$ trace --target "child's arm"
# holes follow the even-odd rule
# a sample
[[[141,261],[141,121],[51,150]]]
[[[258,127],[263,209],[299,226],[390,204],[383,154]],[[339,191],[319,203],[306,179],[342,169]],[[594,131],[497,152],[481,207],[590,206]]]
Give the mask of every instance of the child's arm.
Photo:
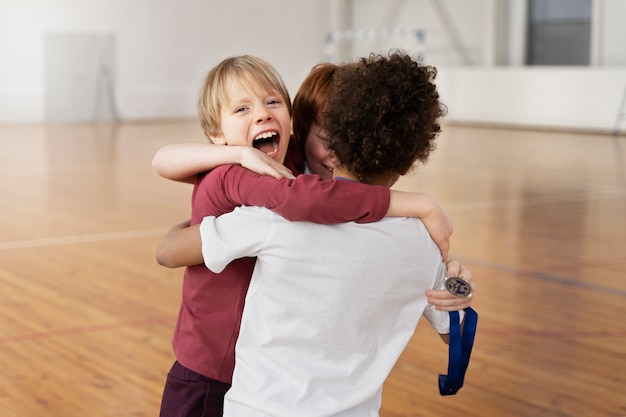
[[[291,221],[309,221],[322,224],[333,224],[354,221],[361,223],[378,221],[384,217],[389,207],[390,192],[388,187],[368,185],[352,181],[340,180],[325,181],[317,175],[301,175],[292,180],[277,180],[271,177],[259,175],[237,165],[216,167],[202,182],[211,181],[218,184],[221,196],[226,199],[227,205],[235,206],[244,205],[266,207]],[[209,198],[220,198],[219,195],[212,194]],[[206,188],[213,191],[215,187]]]
[[[452,224],[442,207],[434,198],[426,194],[390,191],[388,187],[367,185],[358,182],[335,179],[331,181],[325,181],[315,175],[300,175],[295,180],[279,181],[272,178],[259,175],[234,165],[229,167],[221,167],[212,173],[215,181],[219,182],[229,202],[234,205],[253,205],[266,207],[292,221],[308,221],[325,224],[341,223],[351,221],[362,223],[375,222],[386,216],[397,216],[420,217],[441,250],[444,261],[447,260],[450,236],[452,232]]]
[[[335,199],[341,208],[348,208],[347,217],[339,217],[343,210],[327,219],[310,217],[336,213],[314,205],[318,201],[325,206],[326,202],[322,200],[310,199],[296,193],[290,193],[297,198],[312,202],[309,207],[300,200],[294,217],[289,217],[289,213],[283,210],[290,207],[291,202],[285,201],[274,209],[266,203],[249,200],[236,199],[235,204],[259,205],[267,207],[292,220],[307,220],[322,223],[339,223],[347,221],[370,222],[379,220],[383,216],[397,216],[420,217],[441,250],[444,260],[447,260],[452,224],[443,209],[435,199],[425,194],[392,191],[390,205],[387,197],[380,198],[380,194],[370,194],[367,187],[372,187],[364,184],[317,188],[322,181],[318,178],[313,186],[313,195],[317,189],[326,199]],[[152,162],[153,168],[162,176],[171,180],[194,183],[198,174],[215,168],[222,164],[236,163],[259,174],[272,176],[277,179],[284,178],[294,178],[290,171],[285,167],[255,148],[240,146],[223,146],[210,143],[197,143],[193,142],[167,145],[157,151]],[[367,210],[356,213],[348,210],[364,199],[360,197],[366,198],[363,207]],[[351,192],[342,196],[342,192],[346,188]],[[272,191],[268,190],[266,195],[273,196]],[[356,200],[351,197],[358,193]],[[390,192],[383,189],[382,194]],[[388,211],[382,214],[388,206]]]
[[[202,246],[199,225],[190,226],[190,221],[188,220],[172,227],[166,234],[160,243],[157,249],[156,259],[159,264],[171,268],[202,264],[204,263],[202,251]]]
[[[166,145],[158,150],[152,159],[152,166],[160,176],[176,181],[194,183],[198,174],[225,164],[238,164],[262,175],[268,175],[278,179],[285,178],[295,178],[290,170],[281,164],[255,148],[244,146],[225,146],[208,143],[200,143],[191,142]]]
[[[163,238],[158,247],[156,258],[159,264],[166,267],[173,268],[191,265],[203,264],[204,262],[202,251],[202,241],[200,231],[200,225],[196,225],[190,226],[188,220],[172,227]],[[446,311],[452,311],[461,310],[469,307],[473,299],[473,295],[465,298],[456,297],[452,295],[445,290],[428,290],[426,293],[428,298],[428,302],[434,306],[437,310]],[[471,277],[471,273],[456,260],[451,260],[447,262],[447,276],[457,276],[460,274],[474,287]]]

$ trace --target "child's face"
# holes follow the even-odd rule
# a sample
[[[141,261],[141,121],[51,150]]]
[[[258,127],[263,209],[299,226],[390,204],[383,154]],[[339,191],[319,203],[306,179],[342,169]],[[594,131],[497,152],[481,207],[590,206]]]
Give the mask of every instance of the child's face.
[[[325,180],[331,180],[335,166],[334,162],[320,137],[320,127],[313,121],[309,130],[305,145],[306,162],[311,172],[320,176]]]
[[[268,92],[261,88],[250,88],[241,83],[232,82],[229,87],[230,103],[225,103],[221,110],[220,118],[222,131],[222,135],[211,137],[214,143],[230,145],[239,145],[255,147],[279,162],[284,163],[291,132],[291,118],[288,108],[281,95],[275,92]]]

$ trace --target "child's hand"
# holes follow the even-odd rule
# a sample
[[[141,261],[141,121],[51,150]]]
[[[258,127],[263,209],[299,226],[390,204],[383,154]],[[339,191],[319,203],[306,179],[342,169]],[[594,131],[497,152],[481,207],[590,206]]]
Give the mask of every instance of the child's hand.
[[[239,160],[241,166],[261,175],[268,175],[278,179],[282,179],[284,178],[291,179],[295,178],[292,172],[286,167],[267,155],[255,148],[241,147],[242,152],[240,162]]]
[[[465,297],[458,297],[451,294],[446,290],[427,290],[426,292],[428,303],[435,305],[437,310],[446,311],[455,311],[464,309],[470,306],[473,299],[474,289],[474,285],[470,271],[464,267],[456,260],[451,260],[447,262],[447,276],[462,276],[465,280],[469,282],[472,288],[472,295]]]
[[[433,198],[432,199],[431,206],[432,208],[427,215],[422,216],[422,220],[432,238],[440,249],[444,262],[447,262],[450,243],[450,238],[453,232],[453,225],[451,220],[441,205]]]

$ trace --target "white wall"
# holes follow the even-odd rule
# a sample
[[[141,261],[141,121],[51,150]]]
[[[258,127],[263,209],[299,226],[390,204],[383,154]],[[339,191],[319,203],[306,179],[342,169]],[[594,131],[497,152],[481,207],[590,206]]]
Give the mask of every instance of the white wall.
[[[560,67],[539,67],[533,68],[511,67],[474,68],[449,68],[440,70],[438,84],[442,98],[449,110],[447,119],[454,122],[476,123],[553,128],[610,132],[614,127],[622,95],[626,93],[626,69],[577,67],[566,68]],[[626,132],[626,119],[620,127]]]
[[[323,39],[326,32],[327,8],[326,1],[302,0],[295,2],[287,0],[242,0],[237,2],[211,0],[0,0],[0,123],[45,121],[45,35],[51,33],[106,33],[115,36],[115,62],[116,96],[120,117],[128,120],[165,117],[195,117],[195,102],[200,81],[208,69],[226,56],[249,53],[265,58],[273,64],[283,76],[285,82],[294,93],[312,66],[323,59]]]
[[[557,68],[521,67],[523,49],[519,44],[524,0],[443,0],[454,31],[447,31],[431,0],[243,0],[235,2],[219,0],[0,0],[0,123],[46,121],[45,37],[51,33],[102,33],[114,36],[115,93],[119,116],[124,120],[162,118],[195,117],[195,102],[200,81],[208,69],[226,56],[248,53],[270,60],[282,75],[293,95],[313,64],[324,60],[324,35],[333,29],[405,28],[425,30],[427,42],[419,47],[427,63],[437,66],[440,73],[438,80],[443,99],[449,107],[448,121],[456,121],[589,129],[611,131],[626,82],[626,27],[626,2],[619,0],[599,0],[601,49],[597,53],[600,67]],[[502,16],[489,10],[502,1],[513,15],[511,24],[500,25],[515,31],[504,38],[510,43],[500,48],[511,67],[495,67],[499,60],[490,55],[496,46],[491,16]],[[415,44],[397,39],[390,42],[366,42],[366,48],[381,50],[397,45],[410,49]],[[459,65],[460,55],[453,45],[456,38],[470,65]],[[347,16],[336,16],[343,11]]]

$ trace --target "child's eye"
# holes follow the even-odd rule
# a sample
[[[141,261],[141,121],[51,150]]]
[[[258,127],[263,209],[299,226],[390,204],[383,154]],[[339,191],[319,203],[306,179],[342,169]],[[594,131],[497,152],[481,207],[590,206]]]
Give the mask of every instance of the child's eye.
[[[282,103],[279,101],[281,100],[276,99],[272,99],[268,101],[268,105],[274,105]]]
[[[241,107],[237,107],[235,110],[235,114],[236,113],[242,112],[246,110],[246,107],[242,106]]]

